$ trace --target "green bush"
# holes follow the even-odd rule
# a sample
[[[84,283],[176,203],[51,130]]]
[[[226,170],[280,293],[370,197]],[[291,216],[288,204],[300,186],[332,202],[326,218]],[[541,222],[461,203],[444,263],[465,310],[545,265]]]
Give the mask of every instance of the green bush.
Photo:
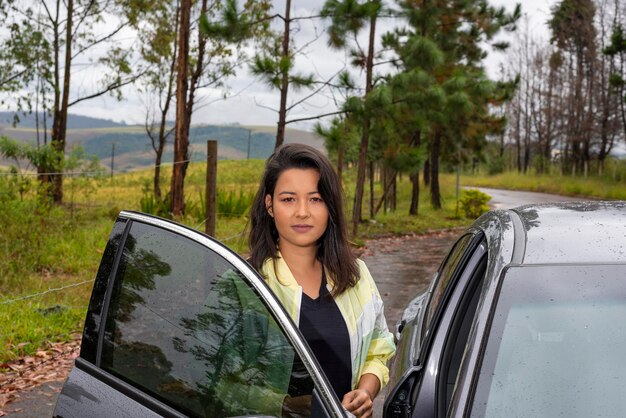
[[[487,160],[487,171],[489,175],[493,175],[502,173],[503,172],[505,167],[503,158],[499,156],[493,156]]]
[[[142,212],[166,218],[170,219],[171,218],[169,210],[170,210],[169,193],[164,200],[157,199],[152,193],[145,193],[140,200],[140,207]]]
[[[487,203],[492,197],[476,189],[467,189],[463,191],[460,201],[461,206],[466,218],[474,219],[478,217],[489,210]]]
[[[216,196],[216,203],[218,215],[229,217],[238,217],[246,214],[251,206],[254,197],[254,193],[244,191],[240,189],[238,194],[233,190],[227,192],[218,189]]]

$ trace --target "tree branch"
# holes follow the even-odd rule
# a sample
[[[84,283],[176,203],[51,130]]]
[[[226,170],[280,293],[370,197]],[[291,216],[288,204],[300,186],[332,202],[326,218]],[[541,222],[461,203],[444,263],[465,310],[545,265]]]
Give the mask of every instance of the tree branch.
[[[94,98],[105,94],[109,92],[117,89],[132,83],[144,74],[140,73],[124,81],[117,83],[119,82],[112,83],[110,84],[100,91],[95,93],[88,96],[83,97],[79,98],[68,104],[68,107],[72,106],[80,102]]]
[[[258,103],[255,96],[254,101],[256,106],[269,110],[273,112],[278,113],[278,111],[277,110],[264,105]]]
[[[21,76],[27,72],[27,70],[23,70],[5,79],[1,80],[0,81],[0,87],[5,85],[9,83],[15,79]]]
[[[325,82],[321,82],[321,83],[320,87],[316,89],[308,95],[301,99],[293,103],[285,109],[288,112],[295,107],[303,103],[310,98],[315,95],[319,93],[321,90],[329,85],[331,80],[337,76],[343,69],[341,69],[334,74]]]
[[[76,24],[74,29],[74,33],[72,35],[72,39],[76,33],[78,33],[80,27],[85,21],[90,14],[89,12],[91,8],[94,4],[96,0],[91,0],[88,4],[84,6],[84,12]]]
[[[300,118],[289,120],[286,121],[285,124],[289,124],[303,121],[319,119],[324,117],[342,114],[346,114],[348,112],[344,110],[340,111],[332,112],[315,116],[310,117]]]
[[[75,58],[87,50],[99,44],[108,40],[114,36],[118,33],[125,27],[128,25],[128,22],[122,24],[112,32],[107,35],[102,37],[102,38],[96,40],[90,44],[84,47],[75,53],[72,57],[73,60]]]

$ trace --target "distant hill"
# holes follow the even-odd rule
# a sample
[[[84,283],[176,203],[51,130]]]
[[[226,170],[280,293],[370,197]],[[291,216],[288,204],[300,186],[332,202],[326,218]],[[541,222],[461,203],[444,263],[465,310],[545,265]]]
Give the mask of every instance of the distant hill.
[[[190,130],[190,160],[195,161],[206,161],[206,140],[215,139],[218,143],[218,159],[244,159],[248,157],[248,136],[250,140],[249,158],[267,158],[273,150],[274,144],[274,137],[267,133],[249,132],[247,128],[240,127],[207,125],[209,126],[193,126]],[[115,165],[117,169],[122,171],[142,166],[154,164],[155,153],[152,149],[150,140],[145,132],[122,132],[117,131],[99,134],[82,142],[86,153],[98,156],[104,165],[110,164],[111,153],[115,142]],[[163,161],[168,162],[173,161],[171,141],[166,148]],[[170,141],[174,140],[172,134]]]
[[[109,120],[95,118],[72,114],[68,114],[68,120],[67,125],[68,129],[91,129],[127,126],[127,125]],[[11,126],[13,125],[16,115],[19,121],[16,126],[20,128],[36,128],[36,119],[35,114],[24,114],[17,112],[0,112],[0,126]],[[43,114],[39,112],[39,118],[40,126],[43,122]],[[51,128],[52,118],[48,116],[48,127]]]
[[[67,132],[68,147],[78,144],[83,146],[87,154],[96,155],[104,166],[109,167],[114,143],[115,147],[114,165],[116,171],[125,171],[153,165],[155,156],[149,137],[142,126],[119,124],[109,121],[72,115],[70,121],[85,123],[92,120],[95,127],[69,128]],[[206,161],[206,140],[213,139],[218,140],[218,158],[223,159],[267,158],[273,152],[275,140],[275,127],[264,126],[218,125],[193,125],[190,130],[190,161]],[[19,140],[36,143],[36,132],[33,119],[33,127],[27,127],[28,120],[24,120],[15,128],[3,122],[9,113],[0,113],[0,134]],[[291,129],[286,129],[286,143],[297,142],[305,143],[326,152],[322,138],[313,133]],[[167,164],[173,161],[172,135],[164,153],[163,162]],[[43,135],[40,131],[40,142],[43,142]],[[0,160],[0,164],[12,162]]]

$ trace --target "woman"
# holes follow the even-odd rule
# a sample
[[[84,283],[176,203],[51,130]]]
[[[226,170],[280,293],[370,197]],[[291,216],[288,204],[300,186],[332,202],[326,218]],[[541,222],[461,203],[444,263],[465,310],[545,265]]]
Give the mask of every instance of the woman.
[[[372,416],[373,400],[389,378],[386,362],[395,351],[393,339],[387,328],[383,312],[383,304],[374,282],[366,266],[352,254],[347,239],[346,226],[343,212],[341,183],[329,160],[314,148],[300,144],[288,144],[281,147],[268,159],[263,177],[251,210],[250,251],[250,262],[267,280],[270,287],[281,301],[312,349],[344,407],[358,417]],[[298,365],[294,365],[293,381],[298,382]]]

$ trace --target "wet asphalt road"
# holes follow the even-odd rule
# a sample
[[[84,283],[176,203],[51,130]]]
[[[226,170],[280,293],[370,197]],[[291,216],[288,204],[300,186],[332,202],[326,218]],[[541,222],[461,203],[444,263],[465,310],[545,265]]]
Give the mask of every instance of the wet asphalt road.
[[[426,289],[435,270],[461,231],[462,230],[440,232],[419,236],[410,236],[385,238],[369,241],[361,256],[368,266],[384,301],[387,322],[391,331],[395,332],[395,324],[400,317],[406,304],[417,295]],[[7,405],[3,411],[13,418],[30,418],[51,417],[61,383],[54,382],[44,384],[29,391],[20,393],[20,399]],[[570,200],[581,200],[567,197],[534,193],[481,188],[486,193],[492,196],[489,206],[496,208],[509,208],[529,203],[552,202]],[[375,401],[375,417],[381,417],[385,391]]]
[[[368,242],[367,248],[361,257],[365,262],[377,284],[378,289],[384,302],[385,314],[390,331],[395,334],[395,324],[401,317],[404,307],[417,295],[426,290],[435,271],[461,230],[441,232],[418,236],[396,237],[376,240]],[[386,387],[375,400],[374,409],[374,417],[381,417],[386,391]]]
[[[563,202],[568,201],[572,201],[589,200],[576,197],[572,197],[533,192],[517,191],[487,188],[476,188],[492,197],[492,198],[489,202],[489,206],[496,209],[505,209],[512,208],[526,204]]]

